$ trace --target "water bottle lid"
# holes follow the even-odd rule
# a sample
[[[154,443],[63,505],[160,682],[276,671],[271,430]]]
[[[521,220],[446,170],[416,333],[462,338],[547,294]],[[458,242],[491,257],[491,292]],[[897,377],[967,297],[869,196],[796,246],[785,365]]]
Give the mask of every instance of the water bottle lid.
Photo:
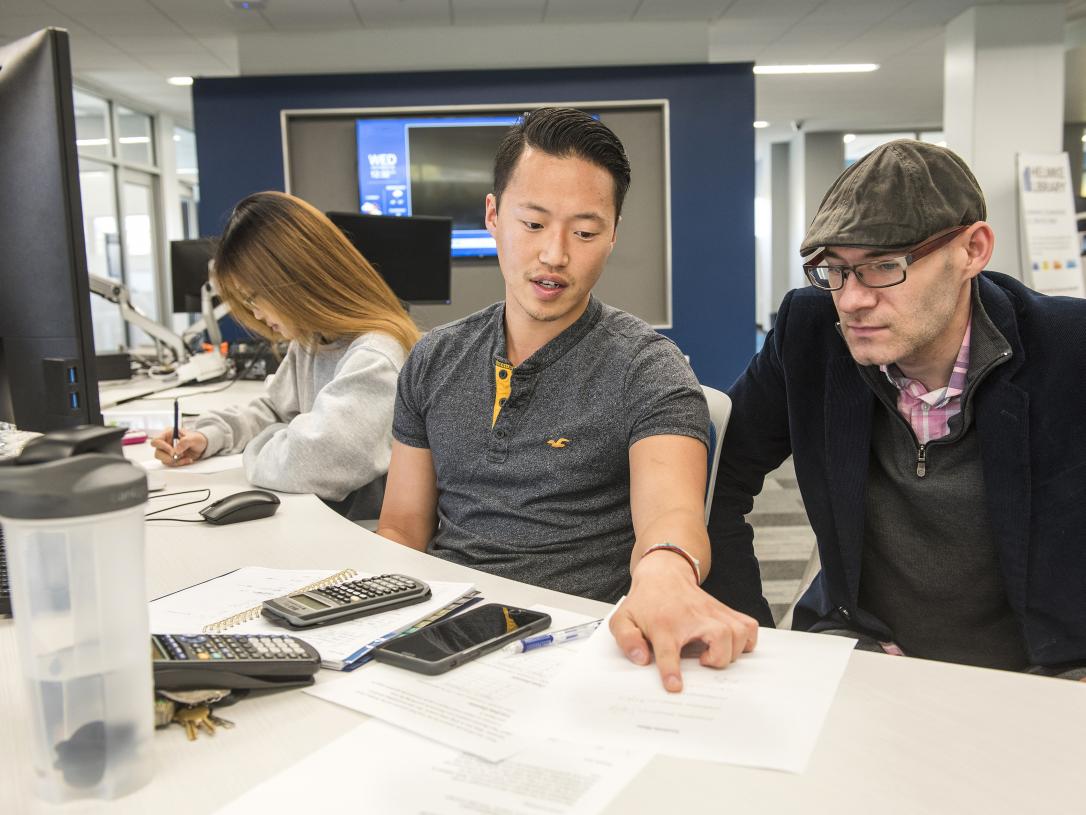
[[[41,464],[0,467],[0,516],[16,519],[38,519],[67,518],[108,513],[143,504],[147,498],[147,478],[144,469],[115,456],[96,453],[89,453]]]

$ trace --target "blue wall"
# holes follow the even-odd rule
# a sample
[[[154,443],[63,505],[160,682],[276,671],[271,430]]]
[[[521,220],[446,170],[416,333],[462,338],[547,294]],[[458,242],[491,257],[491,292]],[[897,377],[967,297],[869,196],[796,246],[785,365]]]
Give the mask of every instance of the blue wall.
[[[234,203],[253,191],[284,188],[280,109],[427,106],[667,98],[670,103],[672,229],[673,329],[666,332],[688,355],[701,382],[725,389],[745,367],[755,347],[754,204],[754,83],[750,63],[725,64],[313,76],[288,76],[197,79],[192,90],[200,177],[200,221],[204,234],[217,234]]]

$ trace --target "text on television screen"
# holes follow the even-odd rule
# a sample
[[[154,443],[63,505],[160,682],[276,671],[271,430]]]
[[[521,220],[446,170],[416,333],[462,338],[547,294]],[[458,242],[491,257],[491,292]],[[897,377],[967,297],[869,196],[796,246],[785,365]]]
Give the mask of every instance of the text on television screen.
[[[429,215],[453,218],[452,256],[492,256],[496,254],[495,242],[484,227],[485,197],[492,189],[494,156],[505,133],[518,119],[514,114],[432,117],[356,119],[360,210],[364,214],[400,216],[409,215]]]

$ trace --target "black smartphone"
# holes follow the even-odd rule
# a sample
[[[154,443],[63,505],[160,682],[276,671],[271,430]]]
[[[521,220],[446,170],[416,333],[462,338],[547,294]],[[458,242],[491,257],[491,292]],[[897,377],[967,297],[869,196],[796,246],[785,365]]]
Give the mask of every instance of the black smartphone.
[[[544,630],[552,623],[549,614],[516,607],[491,603],[465,612],[449,619],[440,621],[413,633],[393,639],[379,646],[374,652],[375,659],[425,674],[433,675],[442,673],[511,642]]]

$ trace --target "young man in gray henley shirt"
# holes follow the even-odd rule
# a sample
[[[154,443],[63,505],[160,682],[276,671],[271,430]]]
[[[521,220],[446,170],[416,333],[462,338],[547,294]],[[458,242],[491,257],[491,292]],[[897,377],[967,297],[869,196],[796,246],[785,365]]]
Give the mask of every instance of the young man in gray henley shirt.
[[[680,691],[679,651],[689,641],[705,642],[702,664],[723,667],[756,644],[757,622],[718,602],[699,587],[712,564],[704,517],[708,414],[700,387],[676,346],[639,319],[602,304],[590,294],[614,245],[622,201],[629,184],[629,166],[621,141],[603,124],[578,110],[547,108],[528,113],[506,136],[496,157],[494,191],[486,200],[486,225],[496,241],[506,300],[430,333],[415,347],[400,375],[393,428],[393,452],[378,533],[416,549],[503,576],[610,602],[628,596],[612,619],[611,631],[632,662],[648,665],[654,657],[665,688]]]

